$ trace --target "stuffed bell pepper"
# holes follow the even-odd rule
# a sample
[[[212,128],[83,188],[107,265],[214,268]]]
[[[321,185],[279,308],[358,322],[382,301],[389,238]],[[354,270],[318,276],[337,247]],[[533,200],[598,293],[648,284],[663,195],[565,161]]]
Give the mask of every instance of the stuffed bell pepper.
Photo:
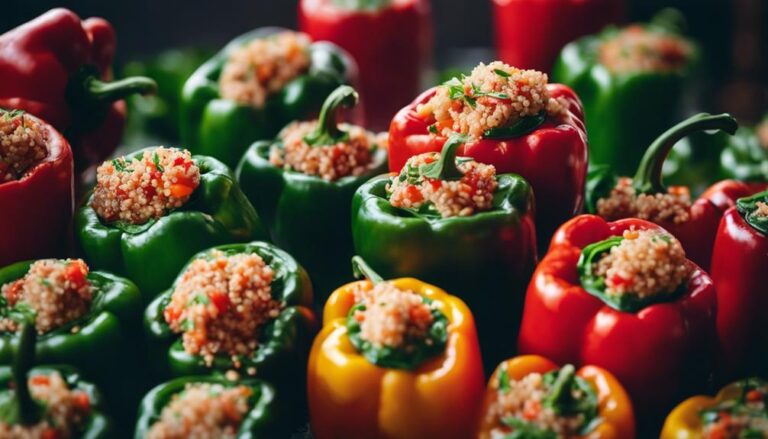
[[[647,145],[677,119],[683,98],[689,86],[698,55],[696,46],[681,35],[673,16],[680,14],[667,9],[658,15],[650,24],[634,24],[624,28],[608,28],[597,35],[585,37],[569,44],[563,50],[553,71],[553,79],[572,87],[581,99],[586,117],[589,136],[589,163],[610,165],[621,174],[631,173],[638,164]]]
[[[529,355],[516,357],[501,363],[490,379],[481,412],[477,439],[503,438],[508,439],[582,438],[587,439],[633,439],[635,435],[635,421],[633,409],[629,397],[619,382],[610,372],[595,366],[585,366],[578,370],[572,365],[559,366],[540,356]]]
[[[299,2],[299,28],[316,41],[329,41],[342,47],[355,59],[360,71],[360,88],[366,119],[371,127],[378,130],[388,128],[392,115],[405,105],[418,93],[422,78],[431,56],[432,42],[431,3],[425,0],[303,0]]]
[[[726,212],[720,224],[713,252],[711,274],[717,290],[718,300],[717,328],[720,342],[719,373],[721,380],[738,378],[747,373],[764,373],[768,364],[768,325],[762,312],[768,304],[767,292],[763,279],[768,269],[768,191],[738,200],[737,205]]]
[[[149,305],[145,314],[145,326],[158,373],[163,376],[184,376],[206,374],[224,374],[231,370],[244,377],[258,377],[274,385],[278,391],[295,397],[303,394],[307,357],[317,323],[312,310],[312,288],[307,274],[290,255],[263,241],[214,247],[195,255],[181,272],[172,286]]]
[[[705,384],[711,371],[712,349],[715,344],[715,290],[710,276],[686,259],[686,253],[678,240],[658,225],[638,219],[627,219],[610,223],[596,216],[581,215],[564,224],[554,237],[549,252],[538,266],[529,286],[519,340],[520,353],[545,356],[561,364],[594,365],[610,371],[627,389],[646,428],[686,391],[698,389]]]
[[[674,145],[681,139],[692,133],[710,130],[720,130],[734,135],[738,126],[736,120],[727,114],[713,115],[702,113],[690,118],[669,129],[655,140],[647,149],[633,178],[619,177],[610,166],[596,166],[590,173],[587,180],[587,212],[595,214],[609,221],[625,218],[639,218],[659,224],[680,240],[689,258],[704,269],[709,267],[717,227],[725,209],[721,208],[721,202],[715,203],[706,195],[692,202],[690,188],[685,186],[665,187],[662,181],[662,170],[665,159]]]
[[[346,54],[335,45],[325,42],[312,43],[305,34],[278,28],[263,28],[246,33],[231,42],[215,56],[195,71],[183,87],[181,107],[181,131],[183,143],[194,153],[215,157],[231,167],[235,167],[248,146],[255,141],[273,138],[288,122],[302,120],[317,114],[326,96],[338,86],[352,81],[356,68]]]
[[[35,363],[36,330],[33,324],[22,322],[20,326],[18,340],[9,367],[0,367],[0,438],[32,438],[55,439],[61,438],[86,439],[106,439],[114,436],[108,418],[101,412],[99,392],[93,384],[82,380],[80,376],[73,368],[66,366],[46,366],[34,367]]]
[[[353,253],[349,207],[355,192],[364,182],[386,170],[386,139],[355,125],[338,124],[341,109],[354,106],[359,98],[354,89],[348,86],[340,86],[326,99],[318,120],[305,122],[297,121],[286,126],[274,141],[258,141],[249,148],[237,169],[237,176],[243,190],[269,228],[274,242],[294,256],[310,273],[321,303],[336,286],[350,280],[348,265]]]
[[[103,160],[112,153],[120,141],[125,122],[126,110],[123,98],[132,95],[152,92],[157,88],[153,80],[143,77],[133,77],[111,82],[111,69],[115,48],[115,31],[108,22],[100,18],[90,18],[83,21],[73,12],[61,7],[49,11],[33,20],[0,35],[0,107],[24,110],[47,121],[66,136],[72,146],[77,170],[82,170]]]
[[[665,422],[660,439],[722,439],[727,438],[760,439],[768,437],[768,383],[759,378],[748,378],[731,384],[720,390],[716,397],[700,396],[691,397],[680,404],[670,413]]]
[[[63,255],[69,238],[68,231],[74,205],[73,184],[73,159],[69,143],[59,132],[43,121],[21,110],[0,110],[0,212],[0,228],[3,232],[0,241],[0,266],[29,258]]]
[[[144,355],[141,333],[142,299],[138,289],[131,281],[105,272],[93,271],[80,259],[44,259],[19,263],[0,269],[0,364],[9,364],[13,356],[13,341],[25,321],[31,321],[38,335],[36,339],[36,358],[47,364],[66,364],[74,366],[106,392],[108,409],[121,413],[114,416],[119,423],[132,416],[143,391],[147,376],[140,372]]]
[[[159,385],[145,396],[140,406],[139,415],[135,430],[135,439],[199,438],[266,439],[280,437],[275,391],[270,385],[260,380],[250,379],[232,381],[222,377],[202,376],[181,377]]]
[[[462,134],[468,137],[458,154],[495,167],[498,173],[517,173],[530,182],[537,197],[537,228],[542,242],[546,242],[555,228],[581,210],[587,169],[587,139],[580,100],[570,88],[557,84],[548,84],[546,74],[531,70],[521,70],[499,62],[481,64],[472,71],[471,75],[453,79],[424,93],[395,116],[390,127],[389,169],[393,172],[400,172],[410,157],[429,152],[439,152],[452,134]]]
[[[374,178],[360,188],[353,199],[352,220],[355,251],[386,277],[416,276],[434,284],[452,289],[472,310],[476,317],[486,365],[496,364],[514,353],[514,335],[521,315],[525,284],[536,262],[536,229],[534,223],[534,200],[530,185],[520,176],[513,174],[497,174],[495,166],[481,163],[467,157],[456,157],[458,150],[467,140],[466,136],[453,135],[445,144],[441,153],[427,152],[411,157],[399,173]],[[500,333],[509,333],[511,337],[499,337]]]
[[[743,127],[726,145],[720,158],[721,171],[724,177],[748,181],[759,181],[768,182],[768,115],[766,115],[762,122],[753,128]]]
[[[311,428],[315,439],[344,438],[368,438],[372,439],[421,438],[464,439],[472,436],[483,390],[483,369],[472,314],[461,300],[436,287],[412,278],[403,278],[385,281],[357,256],[353,261],[357,271],[369,279],[348,284],[334,291],[325,306],[323,327],[313,344],[307,373]]]
[[[78,210],[75,217],[75,233],[79,245],[88,260],[95,268],[107,270],[130,278],[139,286],[147,303],[169,286],[180,270],[192,255],[211,246],[267,238],[266,231],[253,207],[241,191],[232,171],[218,160],[204,156],[192,156],[188,151],[171,148],[157,147],[144,149],[103,163],[97,170],[97,184],[85,205]]]

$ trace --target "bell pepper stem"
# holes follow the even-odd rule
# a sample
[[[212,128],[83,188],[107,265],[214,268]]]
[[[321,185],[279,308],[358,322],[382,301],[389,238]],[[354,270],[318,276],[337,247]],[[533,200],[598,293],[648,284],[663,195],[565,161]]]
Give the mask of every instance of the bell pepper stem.
[[[365,277],[375,285],[380,283],[385,280],[369,266],[362,257],[356,255],[352,259],[353,272],[356,278]]]
[[[326,99],[321,109],[317,126],[313,131],[305,136],[304,141],[311,146],[317,146],[332,145],[344,140],[349,134],[345,131],[340,129],[338,125],[338,114],[341,109],[354,107],[359,102],[359,94],[351,87],[343,84],[333,91]]]
[[[422,166],[420,170],[422,175],[427,178],[442,180],[457,180],[461,179],[463,175],[456,165],[456,158],[458,151],[458,147],[462,145],[468,141],[468,136],[460,134],[454,134],[446,141],[442,149],[439,160]]]
[[[384,8],[390,4],[392,0],[332,0],[332,3],[337,7],[341,9],[348,10],[378,10]]]
[[[32,397],[28,386],[27,377],[29,370],[33,367],[36,345],[36,330],[34,324],[30,322],[26,322],[21,325],[19,339],[12,365],[12,375],[15,387],[15,396],[19,410],[19,422],[23,425],[32,425],[37,423],[40,419],[39,407]]]
[[[561,413],[560,408],[566,405],[568,401],[572,398],[571,390],[575,379],[575,368],[572,364],[567,364],[560,369],[550,392],[545,401],[545,405],[554,409],[556,413]]]
[[[76,106],[97,107],[102,104],[117,101],[135,94],[147,94],[156,93],[158,86],[152,78],[140,76],[130,77],[115,81],[107,82],[100,79],[99,71],[92,66],[83,68],[74,75],[70,81],[67,91],[67,99]]]
[[[707,113],[701,113],[687,119],[671,128],[659,136],[647,149],[641,161],[633,180],[633,185],[638,193],[662,193],[666,191],[662,181],[662,170],[664,161],[676,143],[685,137],[693,133],[710,130],[722,130],[733,136],[738,127],[737,121],[730,115],[726,113],[715,115]]]

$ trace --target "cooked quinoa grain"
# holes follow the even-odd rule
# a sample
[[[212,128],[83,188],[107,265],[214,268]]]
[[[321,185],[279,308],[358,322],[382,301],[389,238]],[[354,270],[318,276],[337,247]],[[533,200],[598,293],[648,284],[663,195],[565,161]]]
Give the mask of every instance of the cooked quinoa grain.
[[[481,63],[469,75],[454,79],[438,87],[435,95],[427,102],[419,106],[417,111],[420,116],[432,122],[431,131],[446,136],[456,133],[469,135],[471,139],[480,139],[488,129],[508,126],[527,116],[532,116],[544,112],[554,115],[562,113],[566,107],[560,100],[550,98],[547,87],[548,79],[546,74],[533,70],[524,70],[515,68],[501,62],[496,61],[486,65]]]
[[[48,156],[48,151],[43,130],[37,122],[18,111],[0,111],[0,183],[20,179],[26,171]]]
[[[35,327],[38,333],[42,334],[60,327],[85,315],[90,308],[93,294],[93,289],[87,278],[89,271],[88,266],[80,259],[66,260],[47,259],[34,262],[25,276],[13,282],[3,285],[0,290],[9,307],[26,306],[36,313]],[[1,318],[0,323],[0,331],[17,331],[20,326],[18,322],[10,318]]]
[[[605,278],[606,294],[619,296],[628,294],[643,298],[665,293],[672,293],[690,277],[693,268],[686,258],[685,253],[679,241],[667,233],[654,230],[629,230],[624,232],[623,239],[620,244],[611,248],[594,266],[596,275]]]
[[[189,151],[172,148],[160,147],[144,151],[140,158],[134,159],[123,157],[104,162],[97,170],[97,182],[93,195],[91,206],[100,218],[105,222],[121,221],[138,225],[163,216],[169,211],[180,207],[188,200],[200,182],[200,169],[194,162]]]
[[[756,204],[757,207],[756,212],[756,216],[761,217],[768,217],[768,205],[767,203],[758,201]]]
[[[400,348],[407,350],[424,339],[433,321],[432,309],[429,304],[425,303],[422,297],[411,290],[402,290],[389,282],[382,282],[369,289],[358,289],[355,293],[357,303],[365,305],[364,310],[358,310],[354,316],[361,328],[361,337],[377,348],[385,347]]]
[[[91,402],[88,395],[83,391],[69,389],[66,382],[58,372],[53,372],[48,375],[34,375],[29,378],[28,383],[32,397],[45,404],[45,416],[38,424],[27,426],[17,425],[11,426],[0,422],[0,438],[9,439],[63,439],[76,438],[86,424],[91,412]]]
[[[759,143],[763,148],[768,149],[768,119],[766,119],[756,127],[756,135]]]
[[[209,257],[196,259],[189,265],[176,285],[170,302],[164,310],[164,318],[174,332],[182,333],[183,346],[188,353],[203,356],[207,364],[212,364],[215,355],[222,354],[234,356],[251,354],[258,347],[258,333],[262,326],[279,315],[284,304],[272,298],[271,284],[275,273],[258,254],[243,254],[227,255],[217,250]]]
[[[184,391],[173,396],[171,402],[164,408],[158,421],[150,429],[146,439],[223,439],[236,437],[239,427],[249,408],[248,400],[253,392],[247,386],[240,386],[229,388],[225,387],[220,384],[200,383],[188,384]]]
[[[671,188],[666,194],[637,194],[630,178],[621,178],[616,186],[606,198],[599,199],[597,203],[597,214],[607,220],[612,221],[624,218],[638,218],[654,222],[665,222],[679,224],[687,222],[690,218],[691,201],[689,192],[684,188]]]
[[[370,169],[374,149],[382,145],[383,136],[378,136],[365,130],[361,127],[350,125],[343,125],[342,129],[348,132],[350,138],[332,145],[310,145],[305,142],[304,137],[312,132],[317,126],[317,120],[309,122],[294,122],[282,130],[279,136],[282,146],[274,145],[270,151],[270,162],[276,166],[310,175],[318,176],[331,182],[346,176],[357,176],[361,175]]]
[[[435,153],[426,153],[409,158],[400,174],[392,177],[387,187],[387,191],[391,205],[399,208],[418,209],[426,205],[432,206],[442,217],[469,216],[479,211],[492,209],[493,195],[498,185],[494,166],[480,163],[470,159],[457,158],[457,167],[463,175],[460,180],[450,181],[427,178],[419,174],[419,167],[439,160],[441,154]]]
[[[612,38],[604,42],[599,49],[599,57],[601,64],[613,73],[654,72],[664,72],[679,71],[685,67],[692,52],[690,44],[680,37],[672,34],[651,31],[639,25],[632,25],[620,31]]]
[[[280,90],[288,83],[308,70],[310,63],[309,47],[310,43],[309,37],[302,33],[285,31],[266,38],[255,39],[243,47],[233,51],[224,67],[219,80],[220,93],[223,98],[235,101],[241,104],[262,108],[270,95]]]

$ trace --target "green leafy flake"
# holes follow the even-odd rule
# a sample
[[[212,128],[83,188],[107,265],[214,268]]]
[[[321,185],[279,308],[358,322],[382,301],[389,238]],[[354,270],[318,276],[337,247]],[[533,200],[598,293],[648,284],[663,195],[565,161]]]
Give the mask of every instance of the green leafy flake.
[[[119,172],[124,172],[128,173],[133,172],[133,169],[129,169],[128,167],[129,159],[121,158],[119,159],[113,159],[111,162],[114,168]]]
[[[189,331],[194,329],[195,325],[193,321],[188,319],[186,319],[181,322],[180,326],[183,331]]]
[[[502,77],[507,78],[511,76],[511,74],[503,70],[499,69],[494,69],[494,71],[498,76]]]
[[[506,369],[504,369],[499,373],[498,382],[498,387],[500,392],[507,393],[511,389],[510,378]]]
[[[503,439],[557,439],[557,435],[554,431],[542,429],[534,424],[514,417],[507,417],[502,419],[503,424],[513,429],[513,431],[504,436]]]
[[[192,299],[192,303],[197,304],[206,305],[211,303],[209,297],[206,295],[201,293],[197,293]]]
[[[160,172],[164,172],[164,168],[162,167],[160,163],[160,159],[156,151],[153,155],[153,163],[156,169]]]
[[[436,125],[434,124],[428,126],[428,131],[433,134],[438,134],[438,130]]]

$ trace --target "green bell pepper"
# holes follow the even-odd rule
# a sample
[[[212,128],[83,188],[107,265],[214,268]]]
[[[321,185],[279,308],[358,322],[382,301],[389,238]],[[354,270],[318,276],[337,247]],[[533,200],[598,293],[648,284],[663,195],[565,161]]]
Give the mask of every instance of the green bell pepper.
[[[219,77],[232,52],[257,39],[264,39],[287,29],[270,27],[251,31],[233,40],[215,56],[199,68],[187,81],[182,91],[181,120],[181,133],[185,147],[194,153],[214,156],[231,167],[235,167],[248,146],[254,141],[273,138],[281,128],[291,121],[306,119],[317,113],[328,94],[340,85],[351,82],[354,70],[353,62],[343,50],[328,42],[316,42],[309,47],[311,62],[308,72],[292,80],[281,90],[268,98],[262,109],[221,98],[219,90]]]
[[[174,396],[183,392],[188,384],[199,383],[219,384],[226,387],[245,386],[251,389],[253,393],[249,399],[249,411],[242,420],[235,439],[264,439],[278,437],[284,432],[278,419],[279,409],[276,403],[276,395],[272,386],[260,380],[252,379],[247,379],[234,382],[222,377],[206,376],[189,376],[175,379],[159,385],[154,388],[144,397],[139,410],[139,415],[135,430],[135,439],[145,439],[153,424],[159,420],[163,410],[171,401]]]
[[[760,132],[768,132],[768,114],[761,123],[754,128],[741,128],[733,138],[729,139],[720,158],[720,171],[723,178],[730,178],[745,181],[768,181],[768,133],[761,136]]]
[[[322,303],[329,293],[340,284],[352,280],[347,265],[353,254],[350,219],[348,214],[354,192],[367,180],[386,171],[386,150],[375,146],[369,171],[359,176],[347,176],[333,181],[276,166],[269,161],[270,150],[274,147],[282,148],[281,140],[277,139],[272,141],[259,141],[250,146],[237,169],[236,174],[243,190],[269,228],[274,242],[294,256],[310,272],[315,289],[322,294],[316,299]],[[317,131],[311,135],[317,139],[314,144],[319,146],[330,145],[343,140],[349,134],[337,126],[337,113],[344,107],[351,107],[358,102],[357,93],[350,86],[341,86],[328,97],[322,109]]]
[[[392,176],[383,175],[368,181],[355,192],[352,204],[352,227],[355,252],[364,259],[385,278],[414,277],[443,288],[449,288],[470,307],[477,323],[485,363],[489,368],[514,354],[515,334],[521,314],[526,284],[537,258],[534,219],[534,201],[532,189],[526,180],[515,174],[501,174],[496,176],[498,186],[494,195],[492,209],[468,216],[442,217],[438,214],[420,210],[398,208],[391,205],[386,190]],[[440,161],[446,165],[440,169],[434,167],[423,174],[431,178],[453,179],[451,161],[455,160],[456,148],[463,140],[453,136],[445,144]]]
[[[200,184],[186,204],[156,220],[152,220],[142,225],[127,225],[119,222],[104,223],[91,206],[91,196],[75,215],[76,238],[89,263],[96,268],[110,271],[130,278],[140,287],[146,304],[170,285],[178,272],[192,255],[206,248],[222,244],[268,238],[267,234],[255,210],[240,189],[232,172],[227,166],[215,159],[204,156],[193,156],[192,159],[201,170]],[[132,159],[140,158],[145,150],[141,150],[126,156]]]
[[[262,257],[268,266],[274,270],[275,275],[271,286],[273,297],[282,301],[285,305],[279,316],[263,327],[259,335],[259,345],[251,355],[239,358],[240,368],[244,373],[251,369],[255,369],[258,377],[274,385],[278,390],[293,395],[302,394],[304,390],[303,383],[305,378],[307,357],[316,327],[316,321],[312,309],[312,289],[310,280],[303,268],[287,253],[270,244],[263,242],[252,242],[245,244],[234,244],[215,247],[198,253],[190,261],[200,258],[207,258],[213,251],[218,250],[228,255],[254,253]],[[164,317],[164,310],[170,302],[175,286],[185,271],[184,267],[172,287],[158,296],[147,308],[144,317],[145,328],[148,336],[152,358],[158,359],[157,369],[158,375],[178,377],[193,375],[224,373],[229,370],[237,369],[230,355],[221,354],[216,357],[210,367],[206,365],[202,356],[189,354],[183,346],[181,335],[173,332]]]
[[[11,367],[0,367],[0,423],[8,425],[20,425],[32,426],[47,418],[47,407],[41,402],[32,397],[28,383],[29,377],[42,376],[49,376],[54,373],[58,373],[66,383],[69,389],[83,392],[87,395],[90,408],[90,414],[75,437],[81,439],[99,439],[113,437],[109,420],[101,411],[100,403],[101,397],[95,385],[82,380],[79,374],[74,368],[67,366],[48,366],[34,367],[36,346],[36,331],[33,324],[27,322],[21,324],[19,339],[14,350]],[[54,422],[48,421],[52,426]]]
[[[609,165],[622,175],[630,174],[637,166],[648,144],[676,121],[681,110],[681,104],[698,64],[698,50],[692,42],[688,41],[692,50],[685,68],[674,72],[652,72],[644,71],[620,74],[611,73],[599,60],[599,49],[604,42],[616,36],[620,29],[609,27],[597,35],[587,36],[568,44],[561,53],[553,70],[553,80],[571,86],[579,96],[584,106],[590,150],[590,162],[597,165],[604,164]],[[666,10],[660,13],[649,23],[641,25],[648,31],[681,35],[682,19],[676,11]]]

